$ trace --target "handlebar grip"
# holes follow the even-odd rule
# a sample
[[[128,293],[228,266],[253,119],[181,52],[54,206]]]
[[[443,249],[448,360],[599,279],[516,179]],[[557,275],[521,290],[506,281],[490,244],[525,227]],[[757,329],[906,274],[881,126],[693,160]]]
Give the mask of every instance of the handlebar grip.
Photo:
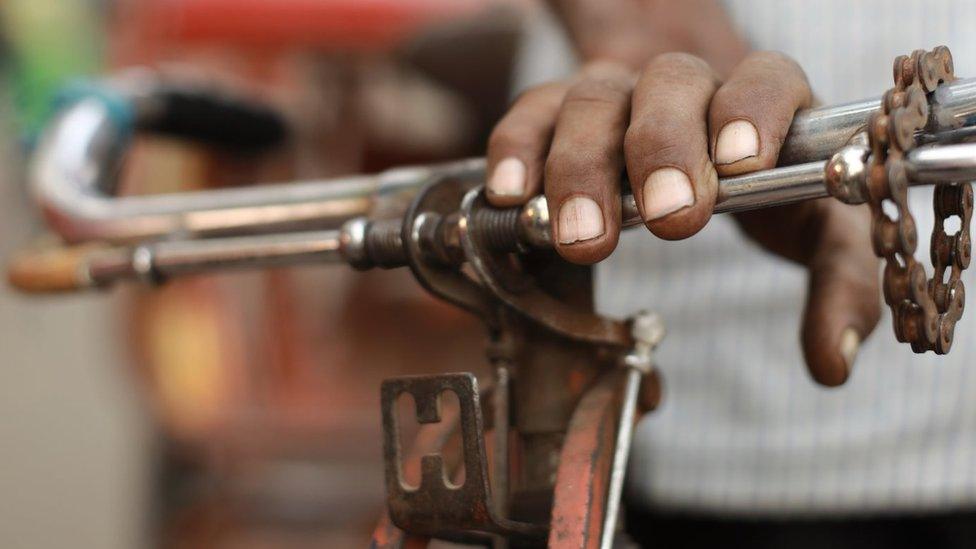
[[[9,286],[26,293],[58,293],[75,291],[91,286],[84,275],[85,266],[91,254],[105,247],[97,244],[86,244],[73,247],[34,246],[15,254],[6,268]]]
[[[219,94],[210,90],[171,86],[165,86],[155,91],[155,96],[162,103],[160,111],[137,124],[141,130],[189,139],[224,148],[250,151],[267,149],[281,144],[287,136],[287,125],[283,117],[271,107],[255,101]]]

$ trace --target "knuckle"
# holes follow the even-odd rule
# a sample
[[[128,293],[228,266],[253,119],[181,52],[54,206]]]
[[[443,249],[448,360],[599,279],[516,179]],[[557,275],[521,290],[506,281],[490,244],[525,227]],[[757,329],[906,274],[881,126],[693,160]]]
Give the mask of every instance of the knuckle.
[[[805,72],[795,60],[785,54],[775,51],[752,52],[741,65],[746,68],[738,74],[736,79],[753,86],[764,84],[775,91],[779,95],[785,97],[790,103],[805,104],[809,103],[812,95]],[[746,76],[740,73],[747,72]]]
[[[803,104],[803,100],[790,93],[784,93],[783,82],[756,77],[747,77],[731,85],[720,88],[714,96],[710,109],[721,119],[731,119],[740,116],[745,116],[767,127],[774,139],[784,139],[798,106]],[[719,123],[723,120],[712,119]]]
[[[665,103],[701,107],[704,112],[719,83],[718,76],[706,62],[699,58],[689,54],[672,52],[658,55],[643,69],[637,86],[645,100],[652,95],[657,103]]]
[[[750,107],[756,107],[764,112],[768,107],[787,102],[782,93],[782,88],[779,82],[770,80],[760,75],[748,75],[717,90],[713,98],[713,106],[730,106],[734,107],[740,105]]]
[[[709,64],[702,59],[694,55],[683,52],[668,52],[656,55],[648,64],[645,72],[663,73],[694,74],[710,74],[712,70]]]
[[[632,70],[627,67],[623,64],[615,61],[605,60],[598,60],[590,62],[583,68],[581,72],[584,77],[589,77],[607,79],[613,80],[622,83],[629,83],[632,79]]]
[[[494,129],[490,135],[488,141],[488,150],[502,152],[523,149],[529,149],[532,145],[532,141],[529,129],[516,122],[503,123]]]
[[[638,124],[632,124],[627,130],[624,137],[624,149],[627,155],[638,154],[642,154],[646,149],[650,148],[655,140],[654,134],[650,130],[649,124],[640,123]]]
[[[619,107],[626,105],[630,97],[630,90],[622,83],[612,78],[594,77],[587,77],[572,87],[567,94],[563,106],[577,104],[591,104],[599,106]]]
[[[512,102],[512,105],[518,105],[527,101],[531,101],[536,97],[549,95],[558,92],[559,89],[563,87],[563,83],[559,82],[548,82],[542,84],[536,85],[518,93]]]
[[[799,65],[789,56],[782,52],[773,50],[761,50],[749,53],[745,58],[745,62],[758,63],[790,68],[791,69],[799,69]]]
[[[550,153],[545,166],[546,182],[560,184],[567,182],[573,182],[578,189],[600,180],[599,175],[612,173],[619,170],[619,161],[610,152],[601,150],[581,150],[574,147],[556,146]]]
[[[628,159],[640,158],[640,164],[657,164],[670,162],[681,155],[685,148],[674,136],[687,135],[687,126],[678,122],[671,118],[654,116],[654,117],[646,118],[628,129],[624,139],[624,146]]]

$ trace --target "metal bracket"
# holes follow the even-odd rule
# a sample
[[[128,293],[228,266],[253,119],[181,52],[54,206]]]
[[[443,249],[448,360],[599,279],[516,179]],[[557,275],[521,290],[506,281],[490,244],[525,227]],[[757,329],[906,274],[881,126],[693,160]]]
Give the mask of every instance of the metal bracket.
[[[548,526],[512,521],[496,515],[488,484],[488,472],[483,423],[477,381],[469,372],[439,375],[409,376],[384,380],[381,390],[384,435],[384,452],[388,507],[391,519],[396,525],[409,533],[451,539],[463,537],[465,533],[476,532],[526,539],[543,539],[548,531]],[[423,456],[421,463],[421,480],[416,488],[409,487],[402,478],[401,469],[402,452],[399,443],[399,426],[395,411],[396,401],[402,393],[409,393],[415,398],[417,423],[428,424],[441,422],[440,398],[444,391],[454,391],[460,404],[460,421],[465,479],[460,486],[449,483],[442,454],[434,453]]]
[[[468,262],[488,291],[499,300],[521,314],[542,326],[572,340],[619,348],[629,347],[632,341],[626,324],[565,303],[548,294],[533,278],[527,275],[515,257],[503,251],[493,250],[474,221],[475,214],[479,209],[488,207],[481,186],[468,191],[461,203],[461,241]]]
[[[401,236],[408,265],[418,282],[431,294],[475,315],[483,320],[491,329],[496,328],[495,309],[488,294],[476,283],[463,275],[457,266],[448,261],[439,262],[427,256],[422,243],[424,232],[436,230],[436,225],[456,210],[464,195],[478,183],[459,177],[443,177],[432,182],[421,189],[403,216]]]

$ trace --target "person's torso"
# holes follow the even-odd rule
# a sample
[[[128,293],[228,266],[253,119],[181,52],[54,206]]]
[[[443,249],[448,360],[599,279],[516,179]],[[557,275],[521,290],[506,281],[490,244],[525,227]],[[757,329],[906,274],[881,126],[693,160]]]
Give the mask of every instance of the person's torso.
[[[964,317],[957,327],[954,347],[948,356],[918,355],[895,340],[887,307],[873,336],[864,343],[848,384],[835,390],[816,386],[805,370],[798,337],[806,280],[804,270],[763,252],[741,234],[730,216],[718,215],[700,234],[682,242],[663,242],[640,230],[626,232],[613,256],[597,268],[597,300],[602,312],[622,317],[644,308],[662,313],[669,333],[658,354],[665,387],[663,405],[639,424],[629,476],[631,500],[669,508],[758,513],[891,511],[976,504],[976,374],[971,358],[976,342],[976,320]],[[967,28],[976,18],[976,1],[823,1],[733,0],[727,3],[732,16],[757,49],[776,49],[791,55],[806,69],[815,95],[825,104],[879,96],[892,85],[891,66],[896,55],[945,43],[954,52],[956,75],[976,75],[976,36]],[[928,235],[933,221],[930,189],[912,189],[910,202],[922,235],[916,256],[928,263]],[[974,276],[970,270],[963,278],[973,288]]]

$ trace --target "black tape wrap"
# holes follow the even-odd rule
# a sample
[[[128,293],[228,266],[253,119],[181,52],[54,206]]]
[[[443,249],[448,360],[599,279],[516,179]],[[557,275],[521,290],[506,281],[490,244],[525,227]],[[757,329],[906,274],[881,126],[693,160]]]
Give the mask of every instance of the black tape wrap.
[[[218,147],[246,151],[256,151],[270,148],[281,144],[287,136],[287,125],[283,117],[271,107],[257,101],[219,94],[210,90],[183,88],[169,86],[158,89],[154,92],[162,108],[146,119],[138,121],[140,130],[194,140]]]

